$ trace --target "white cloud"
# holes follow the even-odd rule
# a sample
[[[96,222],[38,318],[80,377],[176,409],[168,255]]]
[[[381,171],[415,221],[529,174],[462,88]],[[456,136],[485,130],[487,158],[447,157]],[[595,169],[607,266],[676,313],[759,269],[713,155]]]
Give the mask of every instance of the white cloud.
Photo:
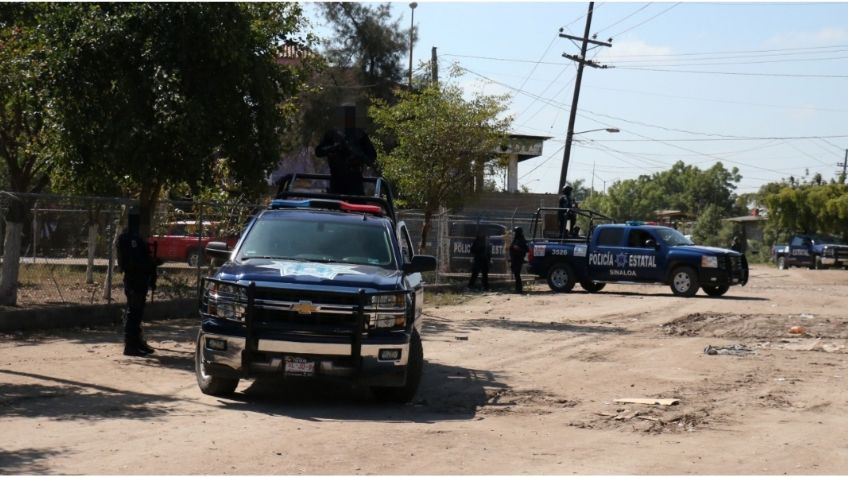
[[[776,35],[767,40],[766,44],[770,46],[802,47],[815,46],[826,46],[848,41],[848,28],[834,27],[825,27],[819,30],[810,32],[789,32]]]

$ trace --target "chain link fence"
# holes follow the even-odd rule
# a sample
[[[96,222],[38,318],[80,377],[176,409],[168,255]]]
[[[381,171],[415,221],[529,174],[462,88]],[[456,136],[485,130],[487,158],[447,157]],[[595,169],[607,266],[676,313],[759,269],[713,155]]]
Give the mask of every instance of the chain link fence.
[[[123,302],[122,275],[117,267],[116,238],[126,226],[129,207],[138,204],[129,199],[0,193],[0,237],[5,237],[7,228],[18,222],[21,232],[19,259],[17,305],[23,307],[75,304],[103,304]],[[152,252],[164,262],[159,268],[157,287],[152,300],[197,297],[201,279],[214,273],[216,264],[203,252],[210,241],[224,241],[233,247],[245,226],[254,215],[267,206],[263,204],[229,204],[166,200],[159,202],[152,216],[149,238]],[[420,242],[425,214],[416,210],[403,210],[398,212],[398,219],[406,223],[418,252],[437,256],[439,269],[425,278],[432,283],[445,283],[467,279],[471,264],[470,244],[479,232],[486,235],[492,248],[493,263],[490,274],[508,274],[508,247],[514,226],[522,226],[529,237],[532,214],[476,213],[472,215],[433,214],[424,247]],[[0,240],[0,256],[5,257],[6,240]]]

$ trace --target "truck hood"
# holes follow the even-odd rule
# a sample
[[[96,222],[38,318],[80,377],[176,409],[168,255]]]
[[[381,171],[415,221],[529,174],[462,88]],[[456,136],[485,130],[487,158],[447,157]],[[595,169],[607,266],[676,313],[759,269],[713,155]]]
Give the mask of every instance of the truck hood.
[[[308,262],[284,260],[256,259],[240,264],[229,262],[223,265],[216,274],[215,278],[228,281],[237,281],[241,280],[259,282],[283,283],[295,285],[330,286],[337,288],[360,288],[370,290],[390,291],[398,289],[403,275],[402,271],[386,269],[377,266],[339,263]]]
[[[703,255],[718,255],[741,256],[741,253],[728,249],[714,247],[693,245],[691,246],[680,246],[670,247],[670,251],[680,251]]]

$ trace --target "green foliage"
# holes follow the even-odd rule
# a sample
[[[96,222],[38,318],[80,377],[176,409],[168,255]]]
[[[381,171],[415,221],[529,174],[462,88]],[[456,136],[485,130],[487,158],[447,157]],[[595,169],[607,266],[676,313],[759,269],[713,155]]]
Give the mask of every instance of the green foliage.
[[[768,209],[769,218],[766,229],[767,238],[776,241],[786,240],[791,233],[820,233],[848,237],[848,185],[842,182],[834,181],[828,183],[814,179],[808,182],[785,181],[781,183],[770,183],[761,188],[760,197]]]
[[[64,144],[69,153],[58,169],[69,181],[95,193],[118,184],[123,190],[139,193],[142,201],[154,202],[162,188],[186,184],[193,193],[212,182],[216,166],[223,160],[242,189],[260,191],[267,173],[280,159],[282,134],[290,125],[294,107],[291,100],[303,78],[297,67],[278,64],[277,55],[281,44],[299,45],[304,41],[298,34],[303,20],[299,4],[120,3],[116,4],[51,4],[46,23],[53,71],[50,83],[62,124]]]
[[[722,212],[718,206],[714,204],[710,204],[706,208],[699,216],[692,232],[692,240],[697,244],[727,247],[727,243],[721,243],[721,238],[719,234],[722,228]]]
[[[705,170],[679,161],[668,170],[628,180],[617,182],[608,188],[605,195],[596,195],[584,206],[588,209],[590,204],[599,211],[620,220],[634,219],[651,220],[655,218],[654,211],[664,209],[680,210],[693,216],[700,216],[709,206],[715,206],[722,215],[743,213],[737,205],[734,191],[741,178],[737,168],[727,170],[720,162]]]
[[[439,207],[457,208],[467,198],[473,178],[473,163],[490,159],[493,150],[502,143],[512,119],[498,119],[499,114],[505,110],[504,97],[479,95],[468,101],[463,98],[463,91],[455,86],[431,85],[419,92],[414,93],[399,91],[399,102],[392,106],[381,100],[376,101],[369,114],[378,126],[380,135],[393,135],[397,141],[397,147],[388,151],[378,138],[378,160],[386,176],[395,184],[399,194],[413,207],[435,212]]]
[[[39,4],[5,3],[0,6],[0,157],[3,167],[3,188],[19,192],[41,192],[49,182],[49,172],[61,152],[56,146],[56,130],[50,107],[50,97],[45,87],[48,73],[46,54],[48,46],[42,31],[38,26],[38,19],[45,6]]]

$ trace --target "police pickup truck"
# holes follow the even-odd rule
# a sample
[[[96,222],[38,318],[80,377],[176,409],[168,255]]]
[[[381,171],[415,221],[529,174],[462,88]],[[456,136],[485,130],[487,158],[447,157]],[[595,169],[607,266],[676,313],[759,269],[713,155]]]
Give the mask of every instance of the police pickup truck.
[[[594,225],[596,221],[612,222],[611,218],[583,209],[571,209],[574,213],[588,221],[589,236],[558,239],[532,239],[529,244],[529,272],[546,279],[551,289],[558,292],[569,292],[577,282],[588,292],[598,292],[608,283],[623,282],[668,284],[676,296],[694,297],[699,287],[709,296],[717,297],[725,294],[731,285],[745,285],[748,279],[748,266],[744,255],[731,250],[695,245],[678,231],[672,228],[635,222],[620,224],[605,223]],[[554,208],[541,208],[536,211],[531,234],[536,237],[542,215],[546,211],[562,211]]]
[[[435,270],[435,257],[415,255],[406,225],[395,218],[390,187],[382,178],[365,178],[374,188],[374,196],[335,195],[293,189],[299,179],[328,180],[328,175],[299,175],[282,179],[287,184],[267,209],[254,216],[231,251],[222,243],[209,243],[207,253],[227,260],[214,276],[205,279],[200,304],[201,327],[196,343],[195,374],[202,393],[222,396],[234,392],[240,379],[268,375],[281,376],[292,382],[298,379],[327,379],[369,386],[378,399],[405,403],[413,398],[422,375],[423,352],[420,334],[423,293],[421,272]]]
[[[848,246],[842,241],[834,237],[816,234],[795,234],[791,239],[788,245],[775,245],[772,250],[772,256],[779,268],[784,269],[794,266],[801,266],[813,269],[819,269],[829,267],[848,267]]]

